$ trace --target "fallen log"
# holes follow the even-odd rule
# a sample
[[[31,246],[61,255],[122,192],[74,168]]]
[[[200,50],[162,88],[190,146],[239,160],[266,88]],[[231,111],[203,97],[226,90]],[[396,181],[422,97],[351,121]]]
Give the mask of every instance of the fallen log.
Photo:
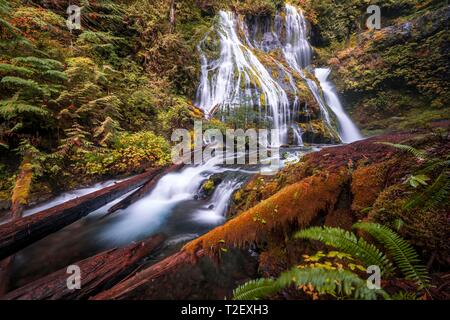
[[[174,172],[182,168],[184,164],[175,164],[163,170],[158,174],[151,179],[146,182],[145,184],[109,209],[107,214],[103,217],[105,217],[114,212],[120,209],[124,209],[150,193],[154,188],[161,177],[169,173]]]
[[[220,264],[204,254],[203,250],[198,251],[195,257],[184,251],[180,251],[120,282],[111,288],[92,297],[93,300],[127,300],[162,299],[166,300],[181,299],[222,299],[230,294],[235,287],[252,278],[257,276],[257,259],[251,256],[248,251],[231,249]]]
[[[20,288],[6,294],[0,299],[9,300],[44,300],[67,299],[85,299],[101,291],[109,288],[130,274],[135,268],[137,263],[156,249],[161,246],[165,239],[164,235],[158,234],[137,243],[133,243],[123,248],[117,248],[111,249],[73,264],[79,267],[81,272],[80,283],[80,289],[69,289],[67,285],[67,280],[71,275],[66,268],[61,269]]]
[[[41,239],[54,232],[76,221],[113,200],[142,185],[147,181],[159,173],[163,169],[157,168],[138,175],[105,188],[71,200],[51,208],[42,211],[27,217],[17,219],[0,225],[0,260],[14,253],[36,241]]]

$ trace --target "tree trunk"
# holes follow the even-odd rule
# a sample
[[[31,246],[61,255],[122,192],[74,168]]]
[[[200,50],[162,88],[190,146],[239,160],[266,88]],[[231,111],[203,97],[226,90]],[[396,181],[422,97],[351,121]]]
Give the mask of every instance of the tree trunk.
[[[257,259],[252,257],[247,250],[230,249],[220,262],[214,261],[201,250],[194,256],[184,251],[180,251],[122,281],[110,289],[91,298],[95,300],[108,300],[113,299],[122,300],[131,300],[162,299],[166,300],[181,299],[221,299],[231,295],[233,289],[240,284],[257,276]]]
[[[119,248],[111,249],[73,264],[80,268],[80,289],[69,289],[67,285],[68,279],[72,274],[67,272],[67,268],[61,269],[20,288],[13,291],[2,297],[2,299],[11,300],[19,299],[23,300],[66,299],[86,299],[95,294],[112,286],[119,281],[123,279],[135,269],[137,263],[156,249],[164,242],[165,236],[159,234],[148,238],[138,243],[133,243],[123,248]]]

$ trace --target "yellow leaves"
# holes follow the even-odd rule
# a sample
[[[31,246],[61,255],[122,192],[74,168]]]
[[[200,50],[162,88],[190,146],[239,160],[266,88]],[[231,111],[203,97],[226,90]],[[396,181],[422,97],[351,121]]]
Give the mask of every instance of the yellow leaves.
[[[314,286],[310,283],[309,283],[305,285],[300,285],[298,288],[303,291],[306,295],[310,296],[313,300],[317,300],[319,299],[319,295],[317,291],[315,290]]]
[[[349,254],[337,251],[332,251],[325,253],[322,251],[318,251],[312,256],[306,255],[302,255],[304,262],[303,264],[298,266],[300,269],[309,268],[319,268],[329,270],[340,270],[349,269],[353,271],[357,270],[365,272],[366,268],[363,266],[354,262],[354,258]]]
[[[168,143],[161,137],[149,131],[145,131],[132,134],[128,133],[119,134],[117,139],[114,144],[114,149],[102,149],[89,152],[84,156],[85,164],[78,165],[79,169],[91,175],[113,174],[139,171],[143,168],[153,166],[160,166],[165,165],[170,162],[170,148]]]
[[[22,205],[27,205],[28,199],[32,178],[32,164],[27,161],[21,165],[20,172],[17,178],[13,191],[12,200],[13,204],[16,203]]]
[[[264,225],[268,222],[265,219],[261,218],[259,214],[257,212],[253,218],[254,223],[255,222],[259,222]]]

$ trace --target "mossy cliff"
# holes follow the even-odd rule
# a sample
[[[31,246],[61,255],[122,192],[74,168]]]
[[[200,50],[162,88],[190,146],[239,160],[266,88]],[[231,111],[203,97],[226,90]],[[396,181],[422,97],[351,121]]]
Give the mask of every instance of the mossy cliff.
[[[448,120],[449,110],[449,52],[447,31],[450,14],[450,7],[443,1],[404,1],[398,4],[400,9],[392,9],[387,1],[380,1],[382,26],[381,30],[369,30],[363,25],[367,16],[361,7],[357,7],[355,13],[357,24],[344,19],[348,16],[336,17],[337,23],[347,23],[348,31],[339,33],[338,29],[330,27],[329,17],[320,15],[313,25],[318,63],[330,65],[333,69],[332,75],[346,107],[359,127],[368,135],[408,128],[426,127],[443,120]],[[314,9],[320,13],[327,10],[318,4]]]

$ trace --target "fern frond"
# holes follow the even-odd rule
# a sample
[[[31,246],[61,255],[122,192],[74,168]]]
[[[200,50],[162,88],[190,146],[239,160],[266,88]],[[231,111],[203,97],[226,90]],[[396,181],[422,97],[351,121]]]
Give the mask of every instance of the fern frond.
[[[17,57],[12,59],[12,62],[15,64],[26,66],[34,67],[35,68],[42,71],[55,70],[62,70],[65,66],[60,62],[56,60],[52,59],[44,58],[40,58],[32,56],[27,56],[25,57]]]
[[[19,77],[11,76],[6,76],[1,79],[0,83],[6,87],[9,88],[13,89],[22,90],[21,91],[31,95],[37,95],[41,96],[45,95],[46,92],[44,88],[39,85],[36,81],[28,79],[24,79]]]
[[[415,292],[399,291],[401,292],[396,293],[391,296],[392,300],[418,300],[418,299]]]
[[[263,278],[259,279],[253,280],[247,282],[233,290],[233,300],[255,300],[263,298],[275,293],[282,289],[278,283],[273,279],[267,278]]]
[[[434,183],[427,188],[421,193],[416,194],[408,201],[404,204],[403,209],[410,210],[419,207],[419,206],[425,208],[423,209],[438,208],[448,204],[450,195],[450,180],[448,172],[445,169],[436,179]]]
[[[28,68],[17,66],[10,64],[8,64],[0,63],[0,74],[5,75],[14,75],[22,77],[30,77],[34,74],[33,70],[32,70]]]
[[[378,265],[384,274],[388,275],[393,273],[394,269],[392,264],[383,252],[382,252],[375,246],[366,242],[363,238],[359,238],[354,234],[348,231],[339,228],[323,227],[314,227],[302,230],[296,233],[294,237],[306,239],[317,240],[336,248],[343,252],[350,254],[368,266],[373,265]]]
[[[427,156],[425,152],[421,150],[419,150],[413,147],[407,145],[390,143],[391,142],[376,142],[374,143],[381,144],[395,148],[406,152],[409,153],[417,158],[422,159],[426,159]]]
[[[359,278],[355,273],[345,270],[333,270],[321,268],[304,268],[300,269],[296,267],[285,272],[277,279],[263,279],[252,280],[242,285],[233,291],[233,300],[253,300],[265,298],[281,290],[294,284],[298,286],[306,285],[310,285],[320,294],[327,294],[339,297],[349,297],[355,299],[374,300],[381,296],[389,300],[389,295],[381,289],[377,290],[368,288],[366,280]]]
[[[376,223],[361,222],[355,224],[353,227],[364,231],[368,233],[378,241],[383,244],[396,263],[398,267],[402,272],[406,279],[414,280],[421,288],[425,288],[429,282],[428,275],[425,266],[421,265],[419,257],[415,249],[411,246],[409,242],[404,239],[399,235],[387,227]]]
[[[438,169],[448,167],[450,166],[450,160],[446,159],[447,160],[437,159],[432,159],[428,161],[426,165],[423,169],[417,171],[416,174],[426,174],[432,172],[436,172]]]
[[[301,285],[306,285],[311,284],[319,294],[329,294],[334,296],[349,297],[354,299],[375,300],[380,295],[387,299],[390,297],[381,289],[370,289],[367,285],[367,281],[360,278],[353,272],[346,270],[333,270],[321,268],[302,268],[304,269],[294,268],[282,274],[277,282],[280,287],[286,287],[292,284]]]
[[[11,100],[4,100],[0,102],[0,117],[5,118],[3,119],[9,120],[21,114],[25,114],[26,113],[44,117],[48,115],[48,111],[43,108],[29,104],[24,102]]]

